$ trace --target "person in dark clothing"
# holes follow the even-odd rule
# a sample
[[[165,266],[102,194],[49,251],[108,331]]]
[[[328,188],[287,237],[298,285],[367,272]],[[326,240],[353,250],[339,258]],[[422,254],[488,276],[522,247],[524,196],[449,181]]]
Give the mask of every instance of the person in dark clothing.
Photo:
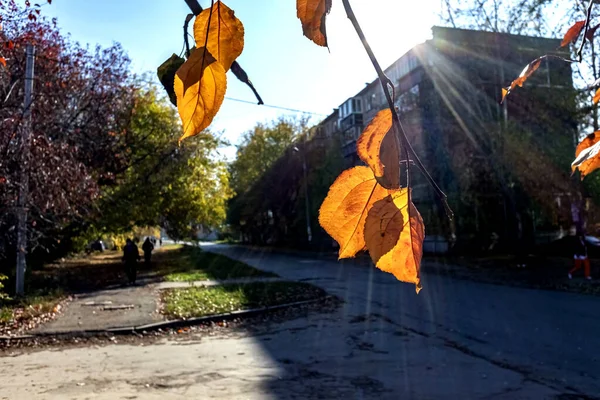
[[[142,246],[142,249],[144,253],[144,257],[146,266],[149,266],[151,262],[151,256],[153,249],[154,251],[154,246],[149,237],[147,237]]]
[[[128,279],[130,284],[135,284],[137,272],[137,261],[141,259],[137,245],[135,245],[131,239],[127,239],[123,251],[123,260],[125,264],[125,268]]]
[[[569,271],[568,275],[569,279],[572,279],[572,274],[583,266],[586,279],[591,280],[590,267],[590,263],[587,252],[587,248],[584,235],[579,234],[573,238],[574,267]]]

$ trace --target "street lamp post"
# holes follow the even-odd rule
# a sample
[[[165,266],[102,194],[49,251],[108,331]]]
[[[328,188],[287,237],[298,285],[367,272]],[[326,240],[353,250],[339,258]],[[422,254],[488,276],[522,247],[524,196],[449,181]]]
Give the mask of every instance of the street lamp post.
[[[310,220],[309,197],[308,189],[307,170],[307,164],[306,160],[305,147],[302,151],[297,147],[294,147],[294,151],[301,153],[302,158],[303,170],[304,187],[305,201],[305,210],[306,228],[308,243],[310,244],[312,241],[312,232]],[[306,148],[306,140],[305,142],[305,146]]]

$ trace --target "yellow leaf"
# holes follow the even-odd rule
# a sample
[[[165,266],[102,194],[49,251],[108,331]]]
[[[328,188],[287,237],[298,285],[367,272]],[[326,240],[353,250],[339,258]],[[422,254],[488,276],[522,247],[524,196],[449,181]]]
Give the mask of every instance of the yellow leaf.
[[[182,120],[184,133],[180,140],[196,135],[209,126],[224,100],[226,89],[226,72],[224,68],[211,54],[206,48],[197,48],[190,57],[178,70],[175,77],[174,88],[177,99],[177,107]]]
[[[319,214],[319,224],[340,244],[339,258],[353,257],[359,252],[365,249],[364,229],[368,211],[374,203],[388,195],[388,191],[378,184],[372,172],[368,167],[358,166],[343,172],[332,185],[326,198],[321,206]]]
[[[304,35],[315,43],[320,46],[327,47],[328,45],[326,31],[326,18],[331,9],[332,4],[332,0],[297,0],[297,16],[301,21]]]
[[[217,1],[211,9],[205,9],[197,16],[194,25],[194,37],[198,47],[206,47],[216,60],[222,64],[226,71],[230,69],[232,64],[243,51],[244,43],[244,28],[242,23],[235,15],[234,11],[229,8],[220,1]]]
[[[379,254],[388,248],[382,246],[374,234],[367,236],[367,247],[376,266],[383,271],[391,273],[400,281],[415,283],[417,292],[421,290],[420,277],[420,265],[423,252],[424,224],[421,216],[414,205],[410,200],[409,189],[404,188],[392,194],[389,199],[385,200],[386,204],[378,205],[368,221],[369,226],[373,225],[375,219],[393,215],[397,212],[401,212],[403,224],[400,230],[399,238],[393,248],[384,254]],[[386,231],[392,235],[396,235],[390,227],[386,227]],[[396,216],[391,222],[398,221]],[[371,233],[371,227],[367,229]]]
[[[359,156],[372,170],[380,185],[388,189],[398,189],[400,186],[400,173],[399,169],[400,161],[400,150],[394,137],[396,133],[393,128],[393,117],[390,108],[379,111],[363,132],[357,142],[357,151]]]

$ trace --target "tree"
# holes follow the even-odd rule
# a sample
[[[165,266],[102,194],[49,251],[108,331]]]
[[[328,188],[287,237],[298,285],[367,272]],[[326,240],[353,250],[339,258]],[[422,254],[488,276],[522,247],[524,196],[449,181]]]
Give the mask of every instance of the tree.
[[[299,248],[308,246],[307,235],[307,217],[311,227],[318,226],[318,210],[336,176],[342,171],[343,160],[340,150],[340,144],[337,140],[323,136],[311,128],[297,134],[295,142],[288,146],[268,168],[256,178],[250,187],[237,195],[229,204],[228,221],[236,230],[242,234],[245,241],[256,244],[269,243]],[[331,242],[322,230],[313,229],[312,248],[331,248]],[[307,167],[306,181],[303,171],[304,163]],[[308,199],[308,210],[305,208]]]
[[[281,118],[270,124],[258,124],[251,130],[244,133],[241,142],[238,146],[235,160],[230,166],[232,188],[237,194],[241,194],[248,190],[273,164],[291,145],[303,129],[301,122]]]
[[[212,228],[219,227],[224,220],[226,202],[230,196],[228,177],[225,163],[212,155],[221,143],[208,130],[194,140],[178,145],[178,138],[183,134],[175,112],[166,99],[157,97],[156,88],[139,89],[135,95],[135,105],[132,110],[129,125],[122,135],[117,135],[118,144],[125,156],[123,172],[115,172],[113,184],[105,186],[101,191],[98,210],[93,219],[94,230],[106,233],[127,233],[135,226],[162,226],[175,239],[189,238],[194,231],[194,224],[200,224]]]
[[[0,32],[1,58],[7,65],[0,65],[0,207],[0,258],[12,258],[14,247],[15,203],[20,182],[19,173],[23,168],[30,175],[30,195],[26,202],[29,212],[28,222],[30,250],[42,250],[45,254],[58,246],[63,228],[85,218],[92,209],[101,185],[110,180],[112,175],[123,167],[117,136],[126,128],[134,91],[129,72],[129,61],[119,44],[105,49],[98,47],[90,51],[62,36],[54,21],[49,22],[26,9],[17,6],[14,0],[1,4],[2,28]],[[23,91],[25,63],[25,47],[29,43],[36,47],[36,64],[32,118],[31,157],[28,163],[21,164],[21,139]]]
[[[555,34],[555,26],[551,26],[548,19],[550,10],[557,9],[557,0],[445,0],[445,11],[442,16],[446,23],[454,27],[465,28],[524,35],[542,36]]]

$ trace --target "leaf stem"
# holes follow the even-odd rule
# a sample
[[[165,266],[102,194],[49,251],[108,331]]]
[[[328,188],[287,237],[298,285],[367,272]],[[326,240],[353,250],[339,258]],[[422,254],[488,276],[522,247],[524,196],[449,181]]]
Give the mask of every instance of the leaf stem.
[[[188,14],[186,17],[183,28],[184,32],[184,40],[186,51],[186,58],[189,58],[191,53],[190,50],[190,46],[188,36],[188,29],[189,23],[194,16],[193,14]]]
[[[258,105],[263,105],[264,103],[262,99],[255,88],[253,84],[248,77],[247,73],[242,68],[237,61],[234,61],[231,67],[231,70],[238,79],[245,84],[250,87],[258,101]],[[195,16],[199,15],[203,10],[202,6],[198,2],[198,0],[184,0],[192,12]],[[212,1],[211,6],[212,8]]]
[[[586,41],[586,37],[588,32],[591,19],[591,15],[593,6],[595,0],[590,0],[587,9],[586,17],[582,41],[579,48],[577,52],[578,60],[579,63],[581,63],[583,58],[583,49]]]

